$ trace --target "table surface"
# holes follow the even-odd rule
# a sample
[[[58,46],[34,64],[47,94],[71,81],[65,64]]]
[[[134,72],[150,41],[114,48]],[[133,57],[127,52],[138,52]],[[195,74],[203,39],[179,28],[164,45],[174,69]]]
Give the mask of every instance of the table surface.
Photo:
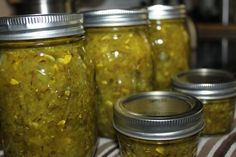
[[[197,153],[197,157],[236,157],[236,115],[235,117],[233,126],[233,130],[229,133],[224,135],[212,136],[205,136],[201,137],[199,143]],[[119,150],[118,145],[115,141],[108,139],[104,138],[100,138],[97,150],[95,157],[119,157]]]

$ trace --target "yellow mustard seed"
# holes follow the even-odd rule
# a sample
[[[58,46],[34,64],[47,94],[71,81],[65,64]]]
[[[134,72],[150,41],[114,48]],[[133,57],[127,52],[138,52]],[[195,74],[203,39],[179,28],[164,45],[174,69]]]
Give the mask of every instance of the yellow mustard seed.
[[[13,85],[18,85],[19,83],[16,79],[12,78],[10,81],[10,84]]]

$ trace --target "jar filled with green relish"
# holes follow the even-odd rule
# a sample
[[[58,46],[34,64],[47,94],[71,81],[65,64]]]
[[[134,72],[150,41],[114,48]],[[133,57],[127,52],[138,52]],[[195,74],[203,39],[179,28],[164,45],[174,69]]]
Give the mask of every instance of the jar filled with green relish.
[[[143,92],[119,99],[114,108],[114,122],[113,120],[114,127],[117,131],[121,157],[195,157],[200,133],[203,127],[202,108],[202,103],[197,99],[191,96],[174,92]]]
[[[94,60],[95,66],[97,93],[97,99],[96,99],[98,110],[97,117],[99,134],[103,137],[114,138],[115,136],[115,132],[112,125],[113,106],[117,99],[123,96],[138,92],[152,90],[152,54],[151,47],[146,36],[147,22],[147,10],[128,10],[112,9],[110,10],[105,10],[85,12],[84,17],[87,41],[86,46],[87,51]]]
[[[177,73],[189,69],[190,49],[190,41],[189,43],[190,38],[187,30],[186,23],[186,9],[184,5],[174,6],[159,5],[156,5],[148,7],[149,25],[149,37],[154,53],[154,58],[153,56],[154,64],[154,85],[156,90],[170,90],[171,86],[171,77]]]
[[[82,16],[79,14],[47,14],[43,15],[30,15],[0,18],[0,106],[1,133],[3,134],[3,144],[4,152],[6,157],[93,157],[96,146],[97,137],[95,121],[95,107],[93,102],[95,91],[93,76],[92,61],[87,55],[84,50],[84,30],[82,24]]]
[[[217,134],[221,134],[229,132],[231,130],[233,122],[235,109],[236,91],[236,80],[233,74],[229,72],[221,70],[211,69],[194,69],[189,71],[181,72],[175,75],[172,80],[173,84],[173,90],[181,92],[190,94],[196,97],[202,101],[203,105],[203,112],[205,124],[203,134],[212,135]]]

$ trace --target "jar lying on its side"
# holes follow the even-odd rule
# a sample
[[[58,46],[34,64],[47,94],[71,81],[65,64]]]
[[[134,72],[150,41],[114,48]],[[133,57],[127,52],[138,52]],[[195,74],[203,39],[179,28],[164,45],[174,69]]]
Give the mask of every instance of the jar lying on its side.
[[[115,132],[112,125],[113,110],[113,106],[117,100],[121,97],[138,92],[148,91],[152,90],[152,76],[153,72],[151,47],[147,39],[146,33],[147,27],[147,11],[143,9],[133,10],[112,9],[110,10],[105,10],[85,12],[84,17],[87,43],[86,48],[87,52],[94,58],[96,78],[97,94],[97,101],[96,99],[98,110],[97,115],[98,115],[97,119],[98,125],[99,135],[104,137],[115,138]]]
[[[202,110],[202,103],[194,97],[180,93],[170,92],[146,92],[119,99],[119,100],[114,107],[114,119],[113,124],[118,133],[118,139],[120,147],[120,153],[122,157],[147,157],[156,156],[195,157],[198,143],[199,135],[203,127]]]
[[[177,73],[181,71],[189,69],[190,49],[190,39],[187,28],[186,21],[186,9],[184,5],[174,6],[159,5],[156,5],[148,7],[149,21],[149,25],[148,29],[150,41],[152,43],[152,47],[154,52],[153,60],[154,64],[154,72],[155,76],[154,80],[155,90],[171,90],[171,77]]]
[[[1,133],[3,133],[4,149],[5,157],[92,157],[95,151],[97,138],[95,118],[94,93],[95,88],[94,85],[92,63],[84,51],[83,43],[84,39],[84,31],[82,25],[82,16],[78,14],[47,14],[43,15],[30,15],[11,17],[0,17],[0,24],[0,109]]]
[[[231,130],[233,122],[234,114],[235,110],[236,88],[236,83],[234,75],[228,72],[222,70],[210,69],[195,69],[179,73],[172,78],[173,88],[174,90],[179,92],[191,94],[201,100],[203,104],[203,113],[204,117],[205,125],[203,132],[205,134],[217,134],[226,133]]]

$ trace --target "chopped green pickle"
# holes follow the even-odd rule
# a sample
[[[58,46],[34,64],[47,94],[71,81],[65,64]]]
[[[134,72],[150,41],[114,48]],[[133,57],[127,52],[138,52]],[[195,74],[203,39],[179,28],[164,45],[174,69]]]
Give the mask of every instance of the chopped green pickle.
[[[112,123],[113,113],[113,106],[116,101],[121,97],[128,95],[132,93],[144,91],[148,91],[152,90],[152,54],[151,47],[146,37],[145,26],[137,26],[135,27],[118,27],[114,28],[110,27],[106,28],[87,28],[87,41],[86,48],[89,53],[94,57],[96,78],[97,91],[97,95],[98,117],[97,117],[100,136],[115,138],[115,133]]]
[[[152,141],[137,139],[118,134],[118,139],[120,147],[120,153],[121,157],[196,157],[196,154],[199,136],[198,134],[193,136],[181,139],[176,140],[162,141]]]
[[[3,144],[5,157],[92,157],[96,147],[96,134],[94,96],[94,86],[92,64],[90,60],[85,54],[83,46],[83,39],[79,36],[74,36],[70,37],[42,40],[19,41],[0,43],[0,102],[0,109],[1,131],[3,134],[4,143]]]
[[[189,69],[189,52],[190,50],[189,37],[188,33],[184,24],[184,19],[172,19],[168,20],[150,20],[149,29],[149,37],[154,53],[153,62],[154,60],[154,71],[155,75],[154,84],[156,90],[169,90],[171,85],[171,77],[181,71]]]
[[[228,98],[230,99],[214,100],[204,100],[202,101],[204,105],[203,110],[204,119],[205,125],[203,130],[203,134],[220,134],[229,132],[231,130],[233,122],[235,107],[234,102],[235,104],[235,99],[233,98]]]

